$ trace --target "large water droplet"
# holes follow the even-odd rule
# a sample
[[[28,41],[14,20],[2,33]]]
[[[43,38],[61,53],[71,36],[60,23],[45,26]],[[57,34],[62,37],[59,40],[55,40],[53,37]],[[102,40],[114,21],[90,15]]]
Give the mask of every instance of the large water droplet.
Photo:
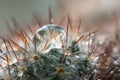
[[[36,45],[38,51],[45,52],[47,52],[53,48],[62,48],[62,40],[64,42],[66,34],[63,28],[58,25],[54,24],[47,24],[49,25],[45,25],[38,29],[35,34],[33,40],[34,45]]]

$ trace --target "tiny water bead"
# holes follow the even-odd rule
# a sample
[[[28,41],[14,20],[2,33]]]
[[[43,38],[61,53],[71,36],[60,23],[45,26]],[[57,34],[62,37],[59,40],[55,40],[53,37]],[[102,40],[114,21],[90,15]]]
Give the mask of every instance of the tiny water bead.
[[[35,34],[33,38],[33,42],[36,47],[38,51],[45,52],[45,53],[52,49],[53,48],[62,48],[62,42],[66,41],[65,40],[66,33],[64,29],[60,26],[55,24],[47,24],[49,25],[45,25],[38,29]]]

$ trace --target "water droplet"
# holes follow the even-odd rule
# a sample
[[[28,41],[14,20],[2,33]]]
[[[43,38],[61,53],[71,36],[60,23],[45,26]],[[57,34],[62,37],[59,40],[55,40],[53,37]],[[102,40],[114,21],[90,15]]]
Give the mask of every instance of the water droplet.
[[[47,24],[49,25],[45,25],[38,29],[35,34],[33,40],[34,45],[36,45],[38,51],[45,52],[47,52],[53,48],[62,48],[62,42],[64,42],[66,34],[66,33],[63,28],[58,25],[54,24]]]

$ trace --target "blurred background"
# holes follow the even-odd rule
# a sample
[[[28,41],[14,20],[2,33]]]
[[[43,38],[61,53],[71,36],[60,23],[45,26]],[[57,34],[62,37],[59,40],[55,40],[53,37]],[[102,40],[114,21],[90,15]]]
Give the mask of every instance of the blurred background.
[[[31,23],[32,19],[32,13],[34,12],[38,12],[42,14],[43,16],[47,17],[48,15],[48,9],[49,5],[54,5],[55,3],[55,1],[51,0],[0,0],[0,32],[3,36],[6,32],[6,28],[7,29],[5,22],[5,20],[9,20],[8,21],[10,24],[12,28],[12,22],[11,17],[13,17],[17,20],[20,25],[23,25],[25,23],[29,23],[27,24]]]
[[[48,17],[48,9],[50,4],[52,9],[52,11],[55,12],[53,13],[58,15],[55,15],[53,15],[60,19],[61,18],[58,14],[61,15],[63,15],[69,13],[70,16],[72,20],[72,24],[74,25],[78,25],[80,20],[82,21],[82,25],[81,25],[83,29],[86,28],[90,28],[94,29],[98,28],[104,31],[103,34],[108,28],[112,30],[108,30],[114,32],[115,30],[116,24],[118,28],[119,22],[119,14],[120,8],[119,10],[120,5],[120,1],[118,0],[1,0],[0,3],[0,34],[3,35],[6,33],[6,29],[7,29],[5,22],[7,19],[11,26],[12,27],[13,23],[12,25],[11,17],[13,17],[21,24],[19,25],[30,24],[32,23],[32,13],[35,12],[39,13],[46,18]],[[108,27],[105,27],[106,26]]]

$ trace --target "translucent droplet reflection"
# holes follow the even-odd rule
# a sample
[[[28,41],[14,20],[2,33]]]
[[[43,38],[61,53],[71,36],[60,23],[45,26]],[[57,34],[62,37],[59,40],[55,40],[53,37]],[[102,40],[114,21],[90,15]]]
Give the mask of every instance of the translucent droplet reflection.
[[[37,30],[33,39],[34,45],[36,45],[38,51],[47,52],[51,49],[54,48],[62,48],[62,41],[66,40],[65,39],[65,36],[66,34],[63,28],[55,24],[47,24],[49,25],[45,25]]]

